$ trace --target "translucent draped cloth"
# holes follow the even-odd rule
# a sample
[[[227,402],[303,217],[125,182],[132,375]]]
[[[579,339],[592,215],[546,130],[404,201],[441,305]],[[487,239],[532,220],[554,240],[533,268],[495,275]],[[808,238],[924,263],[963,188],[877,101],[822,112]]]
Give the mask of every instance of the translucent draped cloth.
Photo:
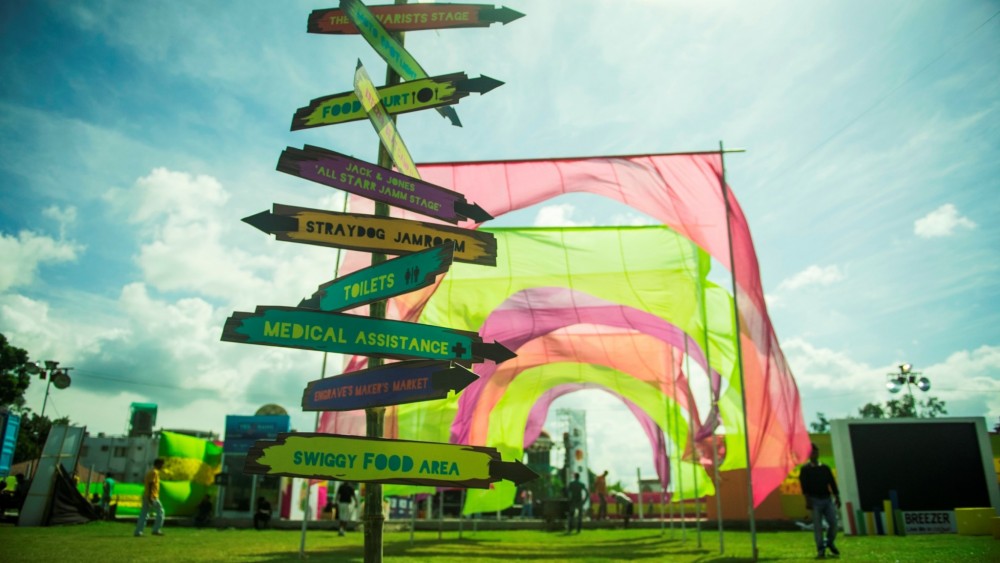
[[[494,231],[508,241],[499,245],[498,260],[512,260],[505,274],[490,274],[491,268],[456,264],[440,285],[389,300],[388,317],[475,330],[483,329],[495,311],[503,311],[517,292],[540,288],[557,288],[561,299],[578,292],[663,319],[692,339],[722,383],[713,390],[718,393],[718,411],[727,441],[724,469],[748,466],[741,442],[746,432],[755,504],[759,504],[807,454],[809,446],[795,382],[783,356],[766,310],[756,256],[745,218],[731,190],[726,201],[722,199],[721,154],[693,154],[422,165],[418,169],[425,180],[460,192],[496,217],[567,192],[587,192],[607,197],[631,206],[669,226],[676,241],[643,243],[651,247],[600,242],[600,256],[585,252],[596,230],[554,229],[558,240],[538,236],[539,231]],[[412,405],[390,410],[386,434],[409,438],[428,433],[411,425],[446,426],[447,432],[432,432],[444,441],[465,436],[467,420],[456,418],[462,405],[454,400],[446,407]],[[732,317],[732,296],[704,280],[708,254],[734,272],[740,324],[739,339],[747,406],[747,428],[743,429]],[[363,416],[327,413],[321,421],[320,431],[363,431]],[[681,275],[665,265],[662,255],[651,265],[639,262],[654,250],[672,251],[686,273]],[[371,262],[368,254],[347,252],[341,274],[365,267]],[[372,212],[373,202],[352,196],[352,212]],[[489,281],[490,296],[466,294],[468,288]],[[599,258],[618,253],[623,257],[615,269]],[[632,290],[628,296],[598,290],[623,285]],[[367,359],[356,357],[349,362],[348,372],[363,367]],[[392,215],[428,221],[425,217],[394,209]],[[523,333],[524,344],[539,336],[529,327]],[[529,322],[536,327],[544,313],[531,311]],[[588,319],[586,311],[574,310],[566,318]],[[702,249],[684,255],[688,239]],[[732,268],[727,232],[727,215],[732,233]],[[489,384],[486,377],[462,393],[476,395],[474,386]],[[427,411],[422,418],[407,415],[408,408]],[[600,272],[587,269],[590,263],[605,265]],[[497,367],[482,363],[483,376]],[[536,241],[542,250],[523,250]],[[445,306],[429,306],[435,299],[445,301]],[[467,275],[473,282],[464,284],[459,277]],[[630,232],[628,227],[615,229],[619,233]],[[582,284],[584,276],[594,283]]]

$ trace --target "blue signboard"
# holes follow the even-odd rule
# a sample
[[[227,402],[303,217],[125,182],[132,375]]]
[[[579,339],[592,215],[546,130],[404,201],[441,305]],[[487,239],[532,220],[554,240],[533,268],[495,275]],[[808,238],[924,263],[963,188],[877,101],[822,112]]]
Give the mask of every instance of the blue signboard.
[[[9,413],[2,413],[0,416],[0,478],[5,478],[9,475],[10,469],[16,446],[20,424],[20,416]]]
[[[245,454],[254,444],[258,440],[274,440],[279,433],[287,433],[290,429],[290,415],[270,415],[254,416],[226,415],[225,437],[223,447],[224,453]]]

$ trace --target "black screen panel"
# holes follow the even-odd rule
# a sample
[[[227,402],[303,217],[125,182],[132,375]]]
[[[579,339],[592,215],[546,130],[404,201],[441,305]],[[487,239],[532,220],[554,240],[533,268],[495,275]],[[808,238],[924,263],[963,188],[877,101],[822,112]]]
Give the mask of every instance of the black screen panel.
[[[850,424],[849,429],[861,508],[865,511],[881,510],[890,490],[897,490],[900,510],[909,511],[952,510],[962,507],[991,507],[976,430],[974,423],[958,422],[927,423]]]

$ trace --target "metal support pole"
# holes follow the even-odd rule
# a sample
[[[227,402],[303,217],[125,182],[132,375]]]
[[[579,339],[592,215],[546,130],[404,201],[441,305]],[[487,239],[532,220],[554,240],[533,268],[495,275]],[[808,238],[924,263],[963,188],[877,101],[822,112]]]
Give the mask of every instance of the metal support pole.
[[[383,559],[383,533],[384,515],[382,509],[382,485],[378,483],[367,483],[365,493],[364,536],[364,562],[369,563],[381,563]],[[366,408],[366,437],[383,438],[385,407]],[[380,141],[378,147],[378,165],[387,168],[392,168],[391,155]],[[384,300],[370,304],[370,318],[385,319],[386,307]],[[386,86],[399,85],[400,77],[391,67],[387,65],[386,78]],[[374,212],[375,217],[386,217],[390,216],[388,203],[376,202]],[[371,262],[373,266],[386,261],[385,253],[373,253]],[[368,358],[368,368],[375,368],[383,365],[382,358]],[[390,33],[402,46],[404,42],[403,33]],[[396,0],[395,5],[405,5],[408,0]],[[390,119],[395,122],[395,115],[389,115]]]
[[[732,239],[731,219],[731,208],[729,202],[725,171],[723,142],[720,140],[719,144],[721,172],[720,177],[721,191],[725,209],[725,216],[728,241],[733,297],[734,321],[734,329],[736,340],[737,361],[739,372],[744,429],[744,443],[747,462],[747,478],[748,512],[751,537],[752,557],[753,561],[758,561],[758,553],[756,533],[754,504],[753,502],[752,461],[750,449],[746,393],[742,356],[740,326],[740,316],[738,294],[738,288],[736,280],[736,269]]]

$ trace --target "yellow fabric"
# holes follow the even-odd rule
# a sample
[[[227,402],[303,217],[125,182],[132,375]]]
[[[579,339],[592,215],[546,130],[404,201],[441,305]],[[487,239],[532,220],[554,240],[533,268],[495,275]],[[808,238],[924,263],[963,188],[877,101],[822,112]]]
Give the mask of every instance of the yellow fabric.
[[[149,470],[144,479],[144,496],[151,500],[158,500],[160,489],[160,477],[159,472],[156,468]]]

